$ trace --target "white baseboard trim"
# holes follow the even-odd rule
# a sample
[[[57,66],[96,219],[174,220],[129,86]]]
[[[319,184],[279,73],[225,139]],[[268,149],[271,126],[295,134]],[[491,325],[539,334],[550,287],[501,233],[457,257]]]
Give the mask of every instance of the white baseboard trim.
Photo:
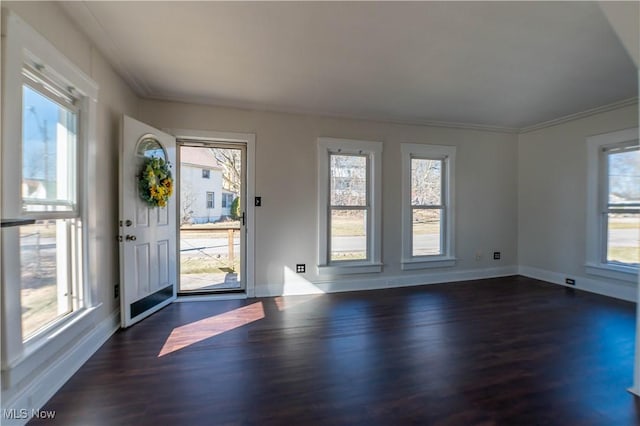
[[[71,348],[61,355],[43,371],[37,376],[23,389],[7,400],[3,398],[0,416],[1,425],[13,426],[23,425],[27,423],[37,410],[41,409],[47,402],[111,336],[120,327],[120,318],[119,311],[115,311],[105,319],[99,323],[87,334],[78,340]],[[8,418],[4,415],[7,410],[13,410],[14,417],[25,417],[23,418]]]
[[[344,276],[337,276],[325,281],[311,282],[304,279],[301,275],[294,274],[285,274],[284,284],[280,285],[261,284],[256,286],[256,297],[271,297],[291,295],[300,295],[344,292],[415,286],[440,283],[463,281],[517,275],[518,271],[518,266],[507,266],[503,267],[439,272],[426,272],[418,274],[390,276],[371,278],[351,278]]]
[[[570,288],[574,288],[610,297],[632,302],[636,302],[637,293],[637,289],[635,284],[618,283],[605,280],[589,278],[582,276],[576,276],[569,274],[559,273],[528,266],[519,266],[518,270],[520,275],[564,286]],[[565,284],[565,278],[571,278],[575,280],[575,286]]]

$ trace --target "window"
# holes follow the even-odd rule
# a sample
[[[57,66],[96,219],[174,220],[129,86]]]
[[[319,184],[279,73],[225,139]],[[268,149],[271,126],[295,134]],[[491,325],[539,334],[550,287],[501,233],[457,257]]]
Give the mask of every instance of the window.
[[[17,384],[23,371],[34,371],[39,358],[25,355],[46,348],[55,340],[58,348],[79,337],[73,332],[86,328],[78,324],[92,312],[87,276],[96,271],[86,261],[87,244],[88,209],[95,208],[95,191],[89,190],[88,184],[96,181],[91,153],[95,153],[94,139],[97,86],[65,58],[48,42],[11,12],[7,12],[3,70],[3,104],[15,106],[3,109],[2,148],[2,218],[30,219],[31,224],[3,229],[2,284],[3,298],[2,321],[5,325],[2,335],[3,369],[9,371],[19,364],[25,364],[11,373]]]
[[[402,236],[402,269],[415,269],[431,267],[453,266],[455,262],[453,243],[453,215],[454,185],[455,147],[417,144],[402,144]]]
[[[202,169],[202,178],[205,179],[209,179],[210,177],[210,170],[208,169]]]
[[[224,208],[230,208],[232,204],[234,199],[234,195],[232,194],[226,193],[222,195],[221,207]]]
[[[33,71],[25,68],[22,72],[26,79],[22,87],[23,95],[22,128],[22,212],[72,212],[71,216],[76,216],[73,212],[77,212],[76,194],[77,180],[77,152],[76,139],[78,132],[77,118],[78,112],[74,99],[69,95],[62,97],[47,89],[43,82],[44,78]]]
[[[77,177],[77,118],[79,111],[71,94],[63,95],[63,89],[49,89],[43,76],[25,67],[23,71],[22,134],[21,152],[22,164],[21,196],[22,202],[22,215],[37,219],[36,224],[20,227],[20,271],[23,339],[27,339],[49,324],[77,309],[79,292],[77,264],[72,260],[81,257],[81,246],[71,243],[80,237],[80,216],[76,200]]]
[[[381,250],[380,245],[381,223],[380,219],[381,207],[381,160],[382,144],[378,142],[358,141],[328,138],[319,138],[319,237],[320,247],[319,266],[320,272],[333,274],[375,272],[381,272]]]
[[[213,192],[207,192],[206,195],[206,208],[209,209],[213,209],[215,206],[215,193]]]
[[[629,129],[588,138],[589,162],[589,185],[587,223],[587,271],[594,274],[626,280],[635,280],[640,261],[640,148],[637,129]]]

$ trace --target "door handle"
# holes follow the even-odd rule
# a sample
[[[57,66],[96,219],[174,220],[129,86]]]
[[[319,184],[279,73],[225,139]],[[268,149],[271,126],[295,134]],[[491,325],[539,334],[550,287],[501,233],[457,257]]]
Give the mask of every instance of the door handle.
[[[246,223],[244,222],[246,221],[245,212],[243,212],[241,217],[242,225],[243,226],[245,226]]]
[[[134,241],[136,240],[136,236],[132,235],[126,235],[125,239],[128,241]]]

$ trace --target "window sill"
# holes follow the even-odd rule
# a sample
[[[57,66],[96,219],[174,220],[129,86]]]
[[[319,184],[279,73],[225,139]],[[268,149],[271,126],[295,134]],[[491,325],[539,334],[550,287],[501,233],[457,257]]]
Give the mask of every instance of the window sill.
[[[318,270],[320,275],[342,275],[351,274],[374,273],[378,273],[382,271],[383,264],[378,262],[369,262],[363,263],[357,262],[349,262],[351,263],[323,265],[318,265]]]
[[[39,367],[50,361],[51,356],[72,345],[86,331],[94,326],[94,314],[100,305],[83,309],[75,312],[71,314],[40,334],[29,340],[23,344],[24,350],[23,355],[12,361],[11,364],[3,368],[2,375],[3,384],[5,383],[10,386],[23,380]]]
[[[589,262],[585,264],[586,273],[590,274],[618,280],[636,283],[638,279],[638,269],[636,268],[626,266],[609,264]]]
[[[413,270],[433,268],[450,267],[455,266],[457,260],[455,257],[443,256],[435,256],[433,257],[415,258],[408,260],[403,260],[401,266],[401,270]]]

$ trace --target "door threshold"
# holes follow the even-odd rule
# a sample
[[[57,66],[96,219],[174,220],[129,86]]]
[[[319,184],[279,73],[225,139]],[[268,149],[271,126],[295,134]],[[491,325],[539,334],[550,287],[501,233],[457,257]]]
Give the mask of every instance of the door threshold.
[[[175,302],[205,301],[227,300],[246,299],[247,297],[246,291],[237,291],[239,292],[217,293],[185,294],[179,294]]]

